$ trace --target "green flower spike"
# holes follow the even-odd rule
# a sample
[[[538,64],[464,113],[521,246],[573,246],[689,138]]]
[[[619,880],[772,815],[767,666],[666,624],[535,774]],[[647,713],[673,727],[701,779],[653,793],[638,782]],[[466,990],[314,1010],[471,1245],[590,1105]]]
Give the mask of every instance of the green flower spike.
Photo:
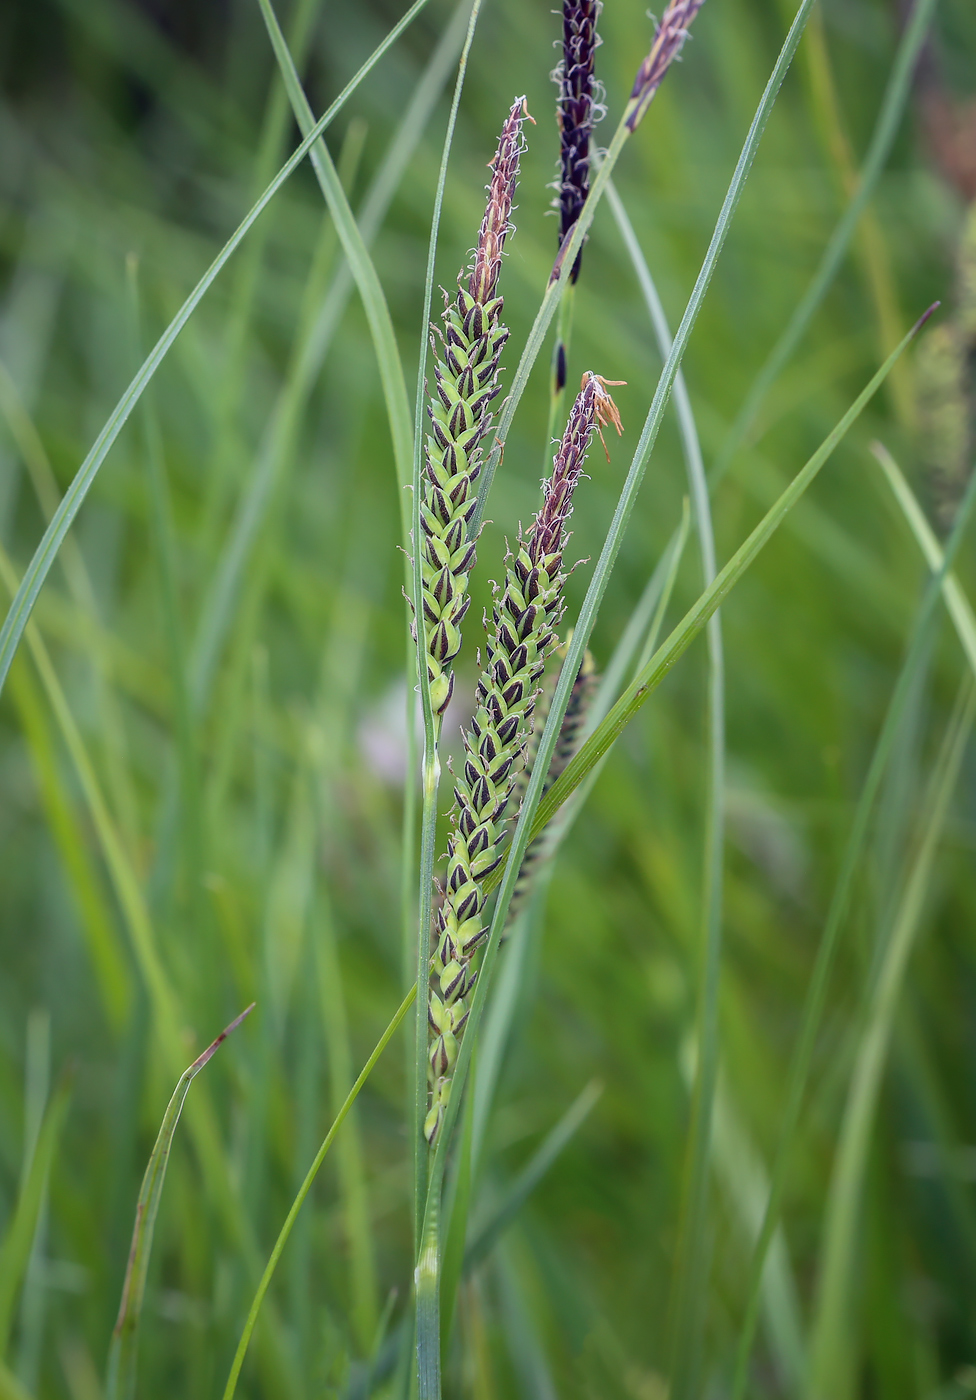
[[[579,479],[593,432],[610,422],[620,431],[619,416],[602,378],[586,372],[544,492],[544,502],[527,534],[519,536],[516,554],[507,558],[504,588],[496,590],[484,668],[476,692],[475,712],[465,738],[463,771],[455,776],[455,804],[444,895],[436,917],[428,1008],[432,1036],[429,1054],[430,1105],[424,1128],[429,1144],[435,1142],[448,1100],[459,1041],[468,1013],[468,997],[477,976],[471,961],[488,932],[483,921],[485,878],[502,860],[505,835],[505,816],[532,728],[532,718],[545,661],[557,642],[555,631],[563,614],[563,558],[574,489]]]
[[[523,140],[521,127],[528,116],[524,97],[514,103],[504,126],[493,162],[487,205],[466,287],[463,273],[453,302],[445,297],[444,330],[433,337],[435,386],[429,407],[431,430],[426,441],[421,510],[422,533],[421,557],[425,646],[433,712],[439,716],[447,708],[453,689],[453,662],[461,646],[460,625],[469,605],[468,580],[477,555],[471,525],[477,498],[476,483],[482,467],[481,445],[492,424],[490,405],[499,392],[499,359],[509,333],[501,321],[503,298],[496,295],[503,248],[507,238]]]

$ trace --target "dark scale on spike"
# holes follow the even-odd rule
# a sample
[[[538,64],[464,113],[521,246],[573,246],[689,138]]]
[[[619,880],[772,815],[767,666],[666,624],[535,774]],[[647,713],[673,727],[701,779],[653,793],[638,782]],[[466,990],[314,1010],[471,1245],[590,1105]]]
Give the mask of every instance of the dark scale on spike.
[[[460,1029],[467,1014],[466,999],[475,978],[469,960],[487,936],[483,915],[485,877],[502,859],[506,837],[504,821],[531,730],[533,711],[547,655],[555,644],[554,630],[562,617],[563,559],[572,500],[593,432],[606,423],[620,424],[604,380],[586,373],[546,485],[542,508],[507,562],[504,587],[496,593],[484,665],[475,696],[475,720],[465,738],[463,781],[455,777],[456,808],[448,853],[450,876],[443,900],[437,912],[433,940],[436,951],[431,962],[432,986],[441,999],[440,1024],[431,1053],[431,1100],[424,1130],[432,1144],[443,1121]],[[448,940],[459,949],[465,972],[461,980],[443,955]]]

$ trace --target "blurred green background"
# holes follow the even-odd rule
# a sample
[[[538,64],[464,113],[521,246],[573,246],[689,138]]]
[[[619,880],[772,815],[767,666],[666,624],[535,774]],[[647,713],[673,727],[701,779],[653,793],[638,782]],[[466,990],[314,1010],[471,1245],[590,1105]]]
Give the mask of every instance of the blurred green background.
[[[398,496],[379,380],[365,319],[310,169],[304,164],[283,188],[182,333],[102,469],[34,613],[51,672],[23,645],[0,706],[0,1298],[7,1394],[97,1400],[119,1298],[140,1178],[179,1070],[251,999],[258,1009],[192,1088],[163,1195],[141,1341],[139,1395],[218,1396],[257,1276],[321,1136],[408,984],[400,928],[406,684]],[[491,1125],[482,1214],[585,1085],[597,1077],[604,1094],[488,1260],[463,1286],[447,1374],[450,1395],[664,1398],[701,933],[705,648],[698,642],[621,739],[555,867]],[[0,13],[0,541],[19,580],[57,502],[141,359],[297,140],[257,6],[248,0],[7,0]],[[700,1394],[727,1395],[750,1250],[781,1119],[788,1062],[844,843],[926,579],[922,557],[867,446],[879,437],[900,461],[933,519],[945,513],[912,351],[724,608],[728,724],[721,1045]],[[941,841],[894,1029],[858,1213],[848,1355],[850,1394],[892,1400],[976,1393],[976,768],[969,752]],[[943,0],[889,160],[839,276],[712,500],[720,562],[729,556],[916,317],[937,297],[951,322],[965,207],[976,195],[976,14],[968,0]],[[893,0],[828,0],[816,13],[778,102],[683,366],[709,466],[751,383],[813,275],[871,135],[905,16]],[[406,1313],[412,1265],[407,1103],[412,1039],[402,1031],[380,1062],[324,1169],[283,1260],[239,1393],[296,1398],[347,1393]],[[843,935],[787,1185],[783,1236],[751,1370],[750,1395],[800,1395],[837,1138],[870,994],[964,661],[939,611],[890,764]],[[745,133],[793,11],[779,0],[709,0],[616,175],[673,326],[690,292]],[[411,385],[416,372],[431,207],[462,27],[444,0],[433,0],[344,108],[327,137],[353,205],[378,223],[372,246]],[[496,131],[517,93],[533,113],[503,283],[514,367],[555,256],[553,67],[559,22],[546,0],[487,0],[475,42],[448,177],[436,279],[449,287],[475,238]],[[601,208],[582,263],[570,367],[617,379],[625,437],[593,452],[574,516],[573,558],[596,557],[661,366],[635,279],[608,207]],[[685,479],[675,425],[664,427],[592,641],[604,666],[680,516]],[[298,3],[282,13],[315,111],[322,112],[402,12],[394,3]],[[506,540],[535,508],[549,407],[546,351],[525,394],[493,492],[470,619],[480,619]],[[611,135],[652,32],[642,0],[606,0],[598,59]],[[48,1102],[68,1094],[25,1271],[12,1272],[15,1212]],[[701,570],[690,542],[668,619],[697,597]],[[376,218],[375,180],[399,135],[389,208]],[[976,585],[970,534],[957,561],[963,587]],[[590,576],[585,563],[571,579],[569,620]],[[473,687],[474,625],[458,689]]]

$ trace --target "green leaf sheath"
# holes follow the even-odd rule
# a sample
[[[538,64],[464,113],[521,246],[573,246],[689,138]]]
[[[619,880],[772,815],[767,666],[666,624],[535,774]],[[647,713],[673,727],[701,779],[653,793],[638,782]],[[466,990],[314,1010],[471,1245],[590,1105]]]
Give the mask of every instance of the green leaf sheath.
[[[509,333],[501,320],[503,301],[496,293],[523,143],[524,97],[514,103],[502,131],[492,168],[488,201],[466,287],[462,274],[455,299],[445,305],[443,332],[435,333],[434,352],[435,391],[431,396],[421,495],[421,563],[425,645],[433,712],[442,715],[454,691],[452,664],[461,647],[461,623],[469,605],[468,580],[476,558],[476,531],[471,528],[477,497],[475,485],[481,470],[481,444],[492,426],[491,405],[499,391],[499,359]]]
[[[432,1095],[424,1129],[429,1144],[435,1142],[449,1097],[450,1081],[468,1008],[466,1000],[477,976],[471,960],[488,932],[484,924],[485,878],[501,861],[505,836],[504,818],[529,739],[538,686],[546,659],[556,645],[556,629],[563,613],[563,554],[573,495],[594,430],[601,422],[616,421],[616,411],[600,377],[588,373],[575,403],[546,488],[544,502],[527,534],[519,538],[516,554],[507,561],[504,587],[495,593],[485,666],[478,684],[471,729],[465,734],[463,768],[455,777],[455,805],[444,896],[436,917],[428,1011],[431,1034],[428,1069]]]

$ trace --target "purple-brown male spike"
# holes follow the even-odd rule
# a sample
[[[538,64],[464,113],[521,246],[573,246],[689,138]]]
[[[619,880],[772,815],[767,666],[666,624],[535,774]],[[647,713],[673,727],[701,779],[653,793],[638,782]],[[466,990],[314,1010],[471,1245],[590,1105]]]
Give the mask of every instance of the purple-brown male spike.
[[[625,123],[631,131],[635,130],[670,66],[678,56],[687,37],[690,25],[703,4],[703,0],[669,0],[656,32],[651,49],[637,73],[630,99],[631,109]]]
[[[560,132],[559,237],[561,247],[577,222],[589,190],[589,145],[594,122],[596,89],[594,74],[595,51],[601,41],[596,32],[597,20],[602,9],[602,0],[563,0],[563,58],[554,76],[558,82],[557,117]],[[575,282],[579,273],[582,248],[571,271],[571,281]]]
[[[619,413],[607,389],[624,381],[610,381],[588,371],[583,374],[580,391],[573,405],[564,435],[554,459],[553,473],[544,486],[544,502],[527,535],[526,546],[533,567],[545,567],[550,574],[559,570],[565,541],[565,528],[571,513],[573,493],[580,476],[592,435],[604,426],[611,423],[619,434],[622,430]]]
[[[528,112],[525,96],[516,100],[502,129],[497,150],[491,164],[492,178],[488,188],[488,200],[478,239],[468,285],[469,294],[479,305],[485,305],[495,297],[505,239],[511,227],[510,219],[523,140],[521,130],[524,120],[533,120]]]

